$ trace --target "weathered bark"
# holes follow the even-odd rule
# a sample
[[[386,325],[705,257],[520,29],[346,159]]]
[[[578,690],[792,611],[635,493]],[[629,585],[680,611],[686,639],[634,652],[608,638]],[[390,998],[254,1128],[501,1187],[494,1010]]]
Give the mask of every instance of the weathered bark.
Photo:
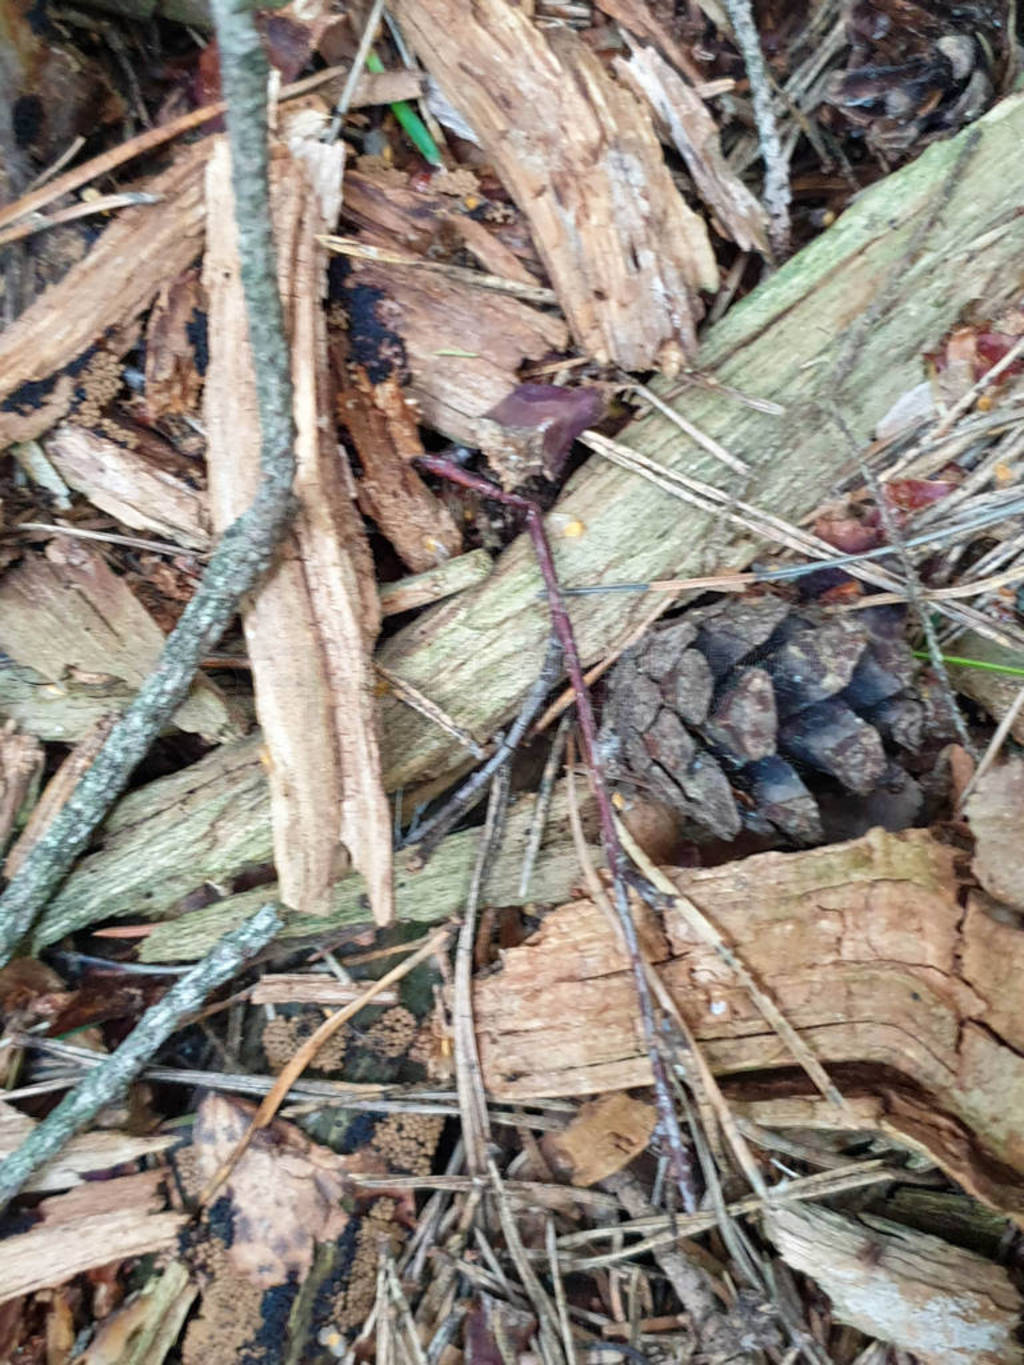
[[[1024,936],[971,901],[965,916],[953,870],[953,852],[922,830],[891,835],[876,829],[859,841],[793,854],[763,854],[715,868],[671,871],[672,880],[726,939],[822,1063],[857,1066],[857,1090],[883,1096],[888,1127],[926,1149],[970,1191],[1024,1218],[1024,1030],[1011,983],[1024,973]],[[485,1086],[500,1100],[596,1093],[651,1084],[629,966],[602,912],[589,901],[575,901],[546,917],[538,934],[505,955],[503,969],[475,983],[474,1011]],[[714,1071],[734,1076],[737,1095],[764,1093],[765,1081],[745,1092],[744,1073],[795,1069],[795,1060],[716,952],[697,938],[680,911],[669,906],[662,930],[651,920],[647,940],[653,961]],[[832,1127],[849,1121],[832,1110]]]

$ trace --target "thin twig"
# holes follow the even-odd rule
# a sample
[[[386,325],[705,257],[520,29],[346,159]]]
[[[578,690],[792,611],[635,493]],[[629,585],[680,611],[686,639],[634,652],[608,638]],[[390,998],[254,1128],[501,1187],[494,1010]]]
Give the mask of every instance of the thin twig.
[[[383,13],[385,0],[373,0],[352,64],[335,105],[333,116],[324,140],[331,143],[335,142],[340,134],[342,122],[349,109],[357,83],[366,66],[366,60],[374,40]]]
[[[225,531],[198,588],[169,639],[157,665],[119,721],[95,761],[0,898],[0,961],[6,962],[88,841],[160,730],[185,697],[202,657],[217,643],[242,600],[264,573],[290,517],[294,458],[290,368],[271,232],[267,168],[266,58],[252,12],[226,0],[213,0],[227,110],[240,265],[260,415],[262,480],[249,509]]]
[[[65,1097],[20,1146],[0,1164],[0,1210],[18,1193],[33,1172],[52,1158],[74,1134],[81,1130],[99,1111],[116,1099],[187,1016],[193,1013],[211,991],[235,975],[241,966],[270,942],[282,924],[276,906],[269,904],[228,934],[157,1003],[149,1008],[119,1048],[87,1074],[73,1092]]]
[[[628,951],[643,1026],[646,1050],[652,1067],[659,1114],[673,1166],[674,1177],[687,1208],[692,1198],[682,1139],[656,1034],[653,1005],[624,880],[625,861],[616,827],[616,819],[598,750],[596,723],[569,614],[561,592],[551,546],[539,508],[527,498],[506,491],[444,457],[424,456],[417,461],[427,470],[490,499],[522,511],[547,592],[549,610],[554,630],[563,650],[566,671],[576,698],[582,750],[598,811],[603,850],[612,881],[613,901]]]
[[[487,755],[486,751],[468,731],[458,725],[438,706],[411,684],[379,662],[375,662],[375,668],[380,677],[386,681],[397,698],[412,709],[431,721],[467,749],[476,760],[483,760]]]
[[[746,475],[750,474],[750,465],[727,450],[718,442],[702,431],[647,386],[639,382],[630,381],[633,391],[680,429],[693,441],[713,457],[736,472]]]
[[[570,721],[568,716],[563,716],[557,728],[540,780],[520,875],[519,894],[525,901],[542,840],[559,768],[564,754]]]
[[[479,1061],[474,1023],[472,992],[473,963],[478,909],[487,875],[499,842],[509,789],[507,768],[502,768],[493,779],[485,824],[456,946],[453,988],[453,1043],[456,1087],[458,1095],[467,1170],[473,1176],[483,1176],[487,1171],[489,1129],[488,1112]]]
[[[475,771],[438,812],[418,827],[415,834],[417,864],[424,864],[451,827],[481,799],[490,781],[509,764],[518,747],[560,674],[562,650],[557,640],[552,640],[540,672],[525,699],[515,720],[506,734],[497,738],[495,751],[482,767]]]
[[[772,245],[777,259],[788,254],[790,239],[789,207],[791,200],[788,163],[783,151],[774,111],[770,81],[764,60],[750,0],[723,0],[748,74],[756,128],[765,169],[763,189],[763,199],[769,216]]]

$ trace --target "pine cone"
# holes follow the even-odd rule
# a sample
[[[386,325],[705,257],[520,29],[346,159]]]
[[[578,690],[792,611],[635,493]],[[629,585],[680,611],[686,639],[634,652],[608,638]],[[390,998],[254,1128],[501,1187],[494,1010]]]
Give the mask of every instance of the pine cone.
[[[871,822],[904,827],[915,819],[923,799],[915,781],[890,755],[921,746],[929,711],[912,686],[916,666],[905,640],[902,610],[882,607],[841,615],[793,606],[777,596],[754,599],[724,599],[657,628],[619,660],[608,681],[601,740],[611,776],[623,786],[676,808],[692,825],[719,838],[734,839],[743,827],[805,845],[823,841],[822,809],[839,800],[847,815],[859,799],[871,798]],[[892,823],[882,814],[887,804],[893,808]]]

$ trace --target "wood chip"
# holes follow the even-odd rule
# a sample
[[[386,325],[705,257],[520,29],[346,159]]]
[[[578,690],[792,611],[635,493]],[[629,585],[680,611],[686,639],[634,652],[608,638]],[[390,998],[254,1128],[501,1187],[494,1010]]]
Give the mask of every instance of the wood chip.
[[[1018,910],[1024,910],[1024,782],[1024,761],[1016,757],[984,774],[967,802],[966,811],[976,843],[976,851],[972,866],[976,876],[989,894]]]
[[[5,847],[14,829],[15,822],[43,765],[44,751],[37,738],[30,734],[18,734],[13,722],[9,721],[0,730],[0,849]]]
[[[45,1221],[25,1233],[10,1235],[0,1245],[0,1303],[45,1287],[60,1284],[85,1271],[121,1260],[174,1249],[189,1217],[185,1214],[151,1211],[157,1197],[154,1193],[140,1198],[140,1178],[132,1176],[78,1187],[87,1193],[92,1204],[101,1199],[105,1207],[98,1212],[73,1212],[83,1206],[78,1190],[45,1201]],[[163,1172],[146,1173],[144,1188],[149,1192],[163,1177]],[[101,1196],[96,1192],[103,1186],[107,1187]]]
[[[310,973],[266,974],[260,979],[250,995],[250,1003],[255,1004],[308,1003],[334,1007],[350,1004],[365,993],[365,984],[344,982],[324,972]],[[379,993],[374,1003],[378,1005],[395,1005],[399,999],[393,990]]]
[[[620,1170],[648,1147],[657,1119],[657,1112],[653,1104],[620,1092],[612,1092],[584,1104],[577,1115],[561,1133],[545,1135],[541,1142],[543,1152],[555,1172],[580,1187],[591,1186]]]
[[[102,682],[112,677],[140,687],[157,661],[165,641],[163,633],[123,580],[115,575],[98,552],[86,542],[69,537],[56,537],[42,554],[28,555],[0,581],[0,648],[19,664],[31,668],[57,686],[69,673],[81,681]],[[177,726],[215,742],[238,733],[223,697],[212,683],[199,674],[187,700],[174,715]]]
[[[68,486],[86,497],[93,505],[129,527],[194,550],[208,551],[211,541],[206,495],[180,476],[164,468],[138,450],[128,449],[111,439],[78,425],[62,424],[43,442],[47,455]]]
[[[346,285],[350,333],[355,355],[373,357],[365,363],[374,381],[407,365],[410,376],[409,395],[417,404],[423,421],[456,442],[485,450],[502,432],[485,417],[518,383],[517,373],[524,360],[538,360],[567,346],[568,332],[562,320],[505,295],[470,287],[416,268],[354,261]]]
[[[14,876],[31,850],[48,828],[58,812],[66,802],[104,744],[116,720],[116,716],[112,714],[98,720],[87,735],[76,744],[47,783],[40,798],[33,807],[29,818],[17,841],[11,849],[4,864],[4,873],[9,878]]]
[[[173,1145],[178,1139],[172,1134],[145,1136],[134,1135],[111,1129],[96,1129],[70,1138],[58,1157],[35,1172],[25,1186],[26,1190],[39,1192],[60,1190],[79,1185],[87,1174],[107,1170],[159,1154]],[[35,1128],[37,1122],[10,1104],[0,1101],[0,1159],[9,1155]],[[147,1177],[151,1179],[158,1174],[154,1171]]]
[[[992,1261],[900,1224],[862,1213],[857,1220],[829,1210],[806,1206],[776,1207],[765,1215],[765,1228],[785,1261],[793,1268],[812,1277],[829,1297],[834,1318],[908,1353],[928,1365],[1011,1365],[1024,1359],[1015,1331],[1022,1303],[1005,1269]]]
[[[326,275],[325,256],[316,239],[334,222],[340,201],[343,149],[294,135],[295,153],[279,148],[272,167],[273,200],[281,285],[290,327],[295,404],[298,514],[273,571],[254,597],[243,617],[259,715],[267,747],[276,861],[283,902],[303,912],[324,913],[330,906],[330,886],[344,868],[345,848],[367,877],[370,902],[380,923],[392,915],[390,815],[381,785],[370,652],[380,622],[373,571],[362,525],[346,483],[330,422],[333,407],[322,306]],[[259,481],[259,424],[237,260],[227,144],[221,139],[211,156],[207,184],[208,248],[203,273],[209,298],[211,346],[205,393],[211,507],[216,525],[223,529],[247,506]]]
[[[672,181],[645,110],[607,74],[598,58],[569,30],[538,31],[524,10],[501,0],[482,0],[469,11],[450,0],[409,0],[398,7],[398,16],[419,57],[457,111],[467,120],[511,195],[529,221],[534,240],[578,345],[599,361],[617,363],[630,370],[658,368],[673,374],[696,349],[696,323],[703,312],[697,293],[717,287],[717,270],[704,223],[688,208]]]
[[[426,572],[382,586],[379,591],[382,615],[393,615],[438,601],[484,581],[492,571],[493,562],[486,550],[478,549],[450,560]]]
[[[462,547],[461,534],[448,508],[427,486],[411,462],[423,453],[416,416],[404,396],[394,373],[372,385],[363,366],[347,367],[347,382],[337,398],[338,417],[353,442],[364,472],[358,484],[358,502],[365,515],[372,517],[410,570],[423,573],[458,554]]]
[[[721,229],[743,250],[755,250],[767,256],[769,252],[766,211],[732,169],[721,151],[717,126],[702,99],[660,55],[655,47],[633,45],[630,60],[615,59],[615,70],[650,106],[685,162],[699,194],[715,215]]]

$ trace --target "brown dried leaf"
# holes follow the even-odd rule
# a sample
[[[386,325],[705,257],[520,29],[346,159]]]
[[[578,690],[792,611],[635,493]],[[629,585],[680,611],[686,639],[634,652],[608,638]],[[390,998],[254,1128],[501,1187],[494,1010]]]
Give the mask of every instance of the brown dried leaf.
[[[350,1218],[341,1203],[354,1192],[346,1176],[355,1172],[381,1171],[384,1163],[362,1154],[345,1158],[310,1140],[294,1125],[279,1119],[257,1132],[220,1192],[231,1203],[233,1238],[227,1253],[230,1269],[264,1289],[294,1279],[301,1283],[310,1271],[316,1242],[331,1242],[341,1235]],[[225,1096],[209,1095],[200,1102],[194,1130],[194,1146],[199,1180],[205,1184],[232,1154],[248,1128],[255,1107]]]
[[[452,104],[474,129],[507,189],[530,223],[535,243],[579,346],[596,359],[634,369],[658,367],[673,373],[696,348],[696,323],[703,312],[697,291],[717,287],[717,269],[704,223],[687,207],[671,180],[647,114],[631,94],[616,84],[584,44],[568,30],[538,31],[524,10],[501,0],[482,0],[470,10],[449,0],[422,0],[399,6],[403,26],[423,62]]]

